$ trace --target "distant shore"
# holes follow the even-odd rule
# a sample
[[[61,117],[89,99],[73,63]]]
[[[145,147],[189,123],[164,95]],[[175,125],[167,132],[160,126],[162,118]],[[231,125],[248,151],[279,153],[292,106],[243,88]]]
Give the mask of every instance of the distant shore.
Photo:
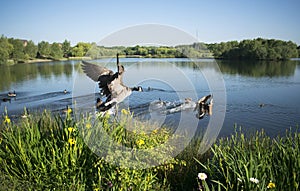
[[[54,59],[46,59],[46,58],[44,59],[38,58],[24,61],[23,63],[22,61],[17,63],[16,63],[12,60],[8,60],[7,64],[9,65],[20,64],[25,63],[25,64],[44,62],[60,61],[75,60],[90,60],[93,58],[89,57],[68,57],[70,58],[66,58],[56,59],[58,60]]]

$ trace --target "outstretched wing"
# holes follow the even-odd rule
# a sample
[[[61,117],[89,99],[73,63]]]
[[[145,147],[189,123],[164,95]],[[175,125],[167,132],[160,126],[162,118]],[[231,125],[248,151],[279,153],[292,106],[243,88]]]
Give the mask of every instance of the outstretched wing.
[[[117,65],[118,69],[118,72],[114,73],[110,70],[104,67],[86,62],[87,61],[82,61],[82,68],[88,77],[97,82],[99,82],[99,88],[101,88],[101,91],[107,98],[105,105],[109,105],[115,102],[117,103],[122,102],[125,98],[131,94],[132,90],[128,87],[124,85],[122,81],[122,77],[124,73],[124,67],[118,63]]]
[[[101,76],[108,75],[110,76],[113,75],[113,71],[110,70],[104,67],[98,65],[92,64],[88,62],[84,61],[82,61],[82,68],[85,74],[94,81],[96,82],[100,81],[99,77]]]
[[[210,95],[206,95],[208,96],[204,96],[198,100],[198,103],[202,103],[200,102],[205,103],[209,100],[207,99],[209,99],[213,96]]]
[[[82,68],[86,75],[96,82],[99,82],[99,88],[101,89],[101,93],[105,95],[107,98],[111,97],[111,92],[108,87],[108,86],[118,75],[116,72],[114,75],[113,71],[110,70],[104,67],[98,65],[92,64],[88,62],[84,61],[82,61]]]

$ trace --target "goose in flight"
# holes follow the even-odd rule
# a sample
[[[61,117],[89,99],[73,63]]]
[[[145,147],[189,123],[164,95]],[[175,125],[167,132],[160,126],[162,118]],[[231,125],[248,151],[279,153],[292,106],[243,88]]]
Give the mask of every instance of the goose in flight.
[[[97,108],[101,111],[106,111],[108,110],[115,105],[121,102],[133,92],[131,91],[143,91],[142,87],[141,86],[135,87],[130,88],[123,84],[123,80],[122,80],[124,72],[124,67],[119,62],[119,58],[117,53],[117,72],[114,73],[113,71],[108,69],[105,67],[89,63],[90,62],[82,61],[82,68],[85,74],[94,81],[98,83],[101,90],[101,95],[105,95],[106,99],[105,101],[100,103],[100,100],[97,100]]]

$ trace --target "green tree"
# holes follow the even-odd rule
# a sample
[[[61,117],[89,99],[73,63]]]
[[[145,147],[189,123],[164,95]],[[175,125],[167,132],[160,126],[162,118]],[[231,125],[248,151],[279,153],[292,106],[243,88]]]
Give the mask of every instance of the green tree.
[[[63,57],[67,57],[66,58],[70,56],[71,54],[71,46],[70,41],[65,40],[62,44]]]
[[[100,53],[101,50],[100,49],[95,43],[93,43],[91,48],[87,51],[86,56],[88,56],[92,58],[93,59],[99,58],[101,56]]]
[[[82,57],[85,55],[84,48],[82,46],[78,47],[76,46],[72,48],[72,52],[71,50],[73,56],[78,57]]]
[[[0,64],[5,63],[6,63],[9,58],[11,53],[12,53],[13,47],[13,45],[9,43],[8,39],[2,35],[0,38]]]
[[[26,46],[25,46],[24,50],[26,57],[31,58],[36,58],[37,54],[38,48],[34,43],[34,42],[30,40],[31,41],[28,41]]]
[[[11,38],[10,40],[9,38],[9,42],[13,45],[13,49],[11,54],[11,58],[16,62],[22,62],[26,60],[26,57],[24,51],[24,45],[23,41],[19,40],[20,39],[15,39]]]
[[[73,56],[78,57],[82,57],[86,55],[88,51],[92,46],[90,43],[79,42],[75,47],[73,47],[71,51]]]
[[[51,49],[51,45],[47,42],[43,41],[39,43],[38,44],[38,53],[39,57],[44,58],[50,57]]]
[[[244,40],[240,42],[233,41],[224,43],[224,42],[218,44],[214,44],[208,45],[209,50],[213,51],[214,56],[218,58],[235,59],[241,59],[270,60],[287,60],[293,57],[297,57],[297,45],[290,41],[286,42],[286,41],[271,39],[266,39],[258,38],[251,40]]]
[[[63,50],[61,49],[61,45],[58,43],[53,43],[50,48],[50,56],[54,59],[59,59],[63,57]]]

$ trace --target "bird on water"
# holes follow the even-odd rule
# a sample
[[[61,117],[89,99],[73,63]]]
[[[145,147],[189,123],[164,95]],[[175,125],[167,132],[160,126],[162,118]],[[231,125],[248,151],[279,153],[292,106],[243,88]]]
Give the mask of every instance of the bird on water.
[[[8,92],[7,96],[8,95],[10,97],[16,97],[17,96],[15,91],[11,92]]]
[[[82,61],[82,68],[85,74],[94,81],[98,82],[100,90],[101,95],[105,96],[106,97],[105,101],[104,101],[97,99],[97,104],[96,106],[99,111],[106,111],[108,110],[117,104],[121,102],[127,97],[134,91],[143,91],[142,87],[141,86],[135,87],[129,87],[124,84],[122,79],[125,71],[124,66],[119,63],[119,56],[117,53],[117,72],[114,73],[113,71],[108,69],[105,67],[98,65],[93,64],[85,61]]]

